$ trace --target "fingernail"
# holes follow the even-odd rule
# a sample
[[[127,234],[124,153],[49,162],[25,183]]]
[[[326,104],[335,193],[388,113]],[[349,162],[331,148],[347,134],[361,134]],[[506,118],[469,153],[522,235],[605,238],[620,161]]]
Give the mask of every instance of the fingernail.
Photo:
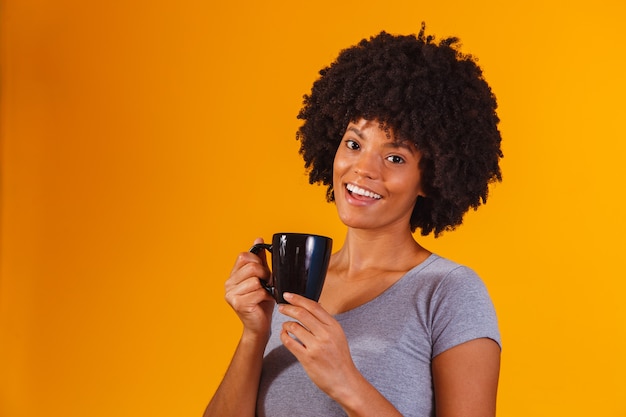
[[[284,292],[283,294],[283,298],[286,300],[290,300],[293,299],[293,294],[288,292]]]

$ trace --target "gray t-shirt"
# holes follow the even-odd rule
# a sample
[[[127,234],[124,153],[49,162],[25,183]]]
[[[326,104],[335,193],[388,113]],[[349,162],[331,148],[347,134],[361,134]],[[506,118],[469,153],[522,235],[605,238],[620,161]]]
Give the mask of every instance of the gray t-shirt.
[[[434,357],[448,349],[472,339],[487,337],[501,344],[495,310],[482,280],[470,269],[433,254],[423,262],[411,270],[382,294],[368,303],[335,316],[345,332],[355,365],[369,382],[406,417],[435,417],[431,362]],[[346,415],[340,406],[313,384],[296,358],[280,343],[279,334],[283,322],[291,319],[275,310],[273,318],[272,333],[265,352],[257,404],[257,417],[326,417]]]

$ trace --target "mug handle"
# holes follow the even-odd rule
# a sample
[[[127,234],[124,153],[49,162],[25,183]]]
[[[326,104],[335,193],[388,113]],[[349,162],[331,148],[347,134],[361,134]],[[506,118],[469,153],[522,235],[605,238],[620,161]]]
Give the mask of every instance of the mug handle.
[[[249,252],[254,253],[252,254],[258,255],[260,251],[264,249],[270,251],[268,252],[272,253],[272,245],[263,243],[258,243],[260,244],[255,244],[250,248]],[[259,280],[264,289],[272,296],[274,296],[274,287],[270,286],[267,280],[264,280],[259,278]]]

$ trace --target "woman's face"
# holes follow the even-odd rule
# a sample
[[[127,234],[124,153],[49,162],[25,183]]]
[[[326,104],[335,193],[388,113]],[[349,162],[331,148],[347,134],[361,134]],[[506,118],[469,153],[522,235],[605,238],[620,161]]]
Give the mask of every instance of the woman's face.
[[[407,141],[399,141],[391,131],[387,132],[379,127],[379,122],[361,119],[349,124],[335,155],[333,170],[333,183],[335,200],[339,216],[343,223],[354,228],[376,229],[397,226],[410,228],[410,218],[418,195],[423,195],[418,165],[421,156],[413,144]]]

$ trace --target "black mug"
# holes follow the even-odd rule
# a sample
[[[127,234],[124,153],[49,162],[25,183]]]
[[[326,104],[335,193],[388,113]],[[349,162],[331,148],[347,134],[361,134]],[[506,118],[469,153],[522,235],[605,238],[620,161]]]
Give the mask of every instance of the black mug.
[[[273,296],[277,303],[286,303],[283,297],[283,292],[288,292],[298,294],[315,301],[319,300],[329,263],[332,249],[332,238],[318,235],[297,233],[278,233],[273,235],[272,244],[255,244],[249,251],[256,254],[263,249],[268,250],[272,255],[271,267],[272,271],[271,284],[261,279],[263,285]]]

